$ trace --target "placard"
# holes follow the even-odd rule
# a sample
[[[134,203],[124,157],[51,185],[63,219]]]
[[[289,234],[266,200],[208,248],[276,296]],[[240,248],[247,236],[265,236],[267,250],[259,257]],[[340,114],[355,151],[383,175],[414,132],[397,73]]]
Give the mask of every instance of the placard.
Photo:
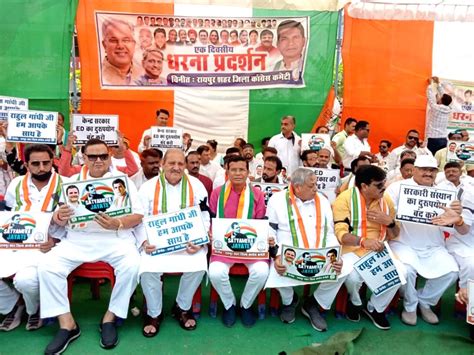
[[[311,168],[306,169],[312,169],[317,178],[316,184],[317,182],[318,191],[322,192],[328,199],[332,203],[336,198],[336,189],[340,183],[340,171],[335,169]]]
[[[24,98],[13,97],[7,96],[0,96],[0,121],[2,121],[7,120],[8,116],[8,111],[11,110],[28,110],[28,99]]]
[[[287,184],[272,183],[258,182],[251,182],[251,186],[260,190],[261,190],[264,195],[265,206],[266,205],[267,205],[269,200],[274,193],[285,190],[289,187],[288,186]]]
[[[56,128],[58,116],[57,112],[14,110],[8,110],[8,116],[7,141],[14,142],[50,144],[57,144],[57,133]]]
[[[201,211],[199,206],[195,206],[173,212],[145,217],[143,221],[148,239],[149,243],[156,246],[156,250],[151,253],[152,256],[174,253],[186,249],[186,245],[191,242],[196,245],[201,245],[209,243],[209,237],[205,227]]]
[[[116,217],[133,213],[132,209],[128,186],[128,182],[125,175],[120,175],[107,178],[95,179],[67,183],[63,184],[62,191],[66,204],[75,210],[74,216],[69,219],[69,224],[73,227],[80,227],[85,222],[92,221],[98,212],[103,212],[112,217]]]
[[[396,219],[405,222],[411,222],[419,224],[432,224],[431,219],[445,212],[440,207],[442,206],[447,207],[456,199],[456,191],[444,190],[433,187],[400,184],[399,199],[397,209]]]
[[[78,145],[84,145],[89,140],[93,138],[102,140],[107,144],[113,146],[118,144],[118,137],[117,133],[119,129],[119,115],[106,115],[84,114],[72,114],[72,122],[71,129],[76,137],[75,144]]]
[[[468,296],[467,315],[466,313],[467,319],[467,323],[474,325],[474,280],[468,280],[468,285],[467,283],[468,291]]]
[[[151,129],[151,135],[150,148],[157,148],[164,152],[168,149],[173,148],[182,149],[183,147],[182,129],[178,128],[153,126]]]
[[[393,254],[387,242],[384,242],[384,250],[380,252],[373,251],[366,254],[354,263],[354,269],[357,271],[374,295],[378,296],[388,291],[393,288],[406,283],[403,274],[399,272],[394,261]]]
[[[269,225],[268,220],[246,219],[214,218],[212,221],[212,235],[213,239],[212,246],[212,255],[214,255],[251,260],[268,260],[269,256],[268,247],[268,229]]]
[[[448,162],[455,161],[461,161],[467,164],[474,164],[474,136],[472,136],[470,141],[448,141],[447,146],[447,153],[446,157]],[[472,133],[470,134],[474,135],[474,131],[469,133]]]
[[[286,266],[286,271],[283,276],[300,281],[311,283],[315,283],[333,281],[337,281],[337,275],[334,269],[333,264],[340,259],[340,246],[333,247],[314,249],[297,248],[292,246],[282,245],[281,263]]]
[[[0,250],[10,249],[11,250],[38,249],[44,243],[48,241],[48,229],[52,217],[52,213],[36,212],[26,212],[11,211],[7,212],[0,212],[0,232],[1,236],[0,241]]]
[[[301,135],[302,141],[301,149],[302,151],[307,150],[318,151],[324,147],[330,147],[330,138],[329,134],[308,133],[304,133]]]

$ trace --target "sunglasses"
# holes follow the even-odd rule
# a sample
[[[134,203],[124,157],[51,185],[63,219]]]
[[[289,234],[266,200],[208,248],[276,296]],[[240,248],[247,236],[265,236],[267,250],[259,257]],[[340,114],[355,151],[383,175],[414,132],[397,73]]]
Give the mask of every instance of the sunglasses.
[[[31,166],[35,167],[39,167],[40,165],[47,166],[51,165],[52,161],[50,160],[46,160],[44,161],[33,161],[29,163]]]
[[[108,160],[109,156],[109,154],[107,153],[105,154],[85,154],[86,157],[91,161],[97,161],[99,158],[101,161],[105,161]]]
[[[410,136],[406,137],[410,140],[414,140],[417,141],[420,139],[417,137]]]

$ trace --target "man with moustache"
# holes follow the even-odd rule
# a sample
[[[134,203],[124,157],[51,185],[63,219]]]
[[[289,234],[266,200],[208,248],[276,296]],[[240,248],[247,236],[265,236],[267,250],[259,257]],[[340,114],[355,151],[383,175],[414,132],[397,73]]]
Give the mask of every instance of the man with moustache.
[[[274,36],[272,32],[272,31],[265,29],[260,34],[260,42],[261,44],[254,50],[258,51],[267,52],[270,57],[276,56],[279,54],[279,50],[275,47],[273,45],[273,40]]]
[[[261,178],[255,180],[255,182],[276,183],[283,183],[279,175],[280,175],[282,167],[282,163],[280,159],[276,156],[268,156],[264,161],[263,172]]]
[[[212,191],[213,183],[211,179],[206,176],[199,173],[200,167],[200,154],[196,151],[190,151],[186,157],[186,167],[188,174],[198,179],[204,186],[208,194],[208,198],[210,198]]]
[[[141,76],[136,82],[137,85],[142,86],[146,86],[163,85],[167,84],[167,79],[160,76],[162,72],[163,64],[164,57],[162,52],[156,49],[151,50],[146,50],[143,55],[142,65],[145,71],[145,74]]]
[[[296,125],[296,117],[287,115],[281,119],[281,133],[274,136],[269,140],[268,146],[277,149],[279,158],[281,159],[283,165],[287,170],[288,174],[291,174],[300,164],[300,153],[301,139],[294,130]]]
[[[162,150],[151,148],[143,151],[140,155],[140,160],[141,168],[136,174],[131,177],[131,179],[135,184],[138,190],[143,183],[151,179],[159,174],[161,165],[161,160],[163,156]]]
[[[156,111],[156,122],[155,126],[162,127],[167,127],[168,125],[168,121],[170,117],[170,113],[168,110],[161,108]],[[151,138],[151,132],[152,128],[150,127],[143,132],[142,137],[140,143],[138,147],[138,152],[143,152],[143,150],[148,149],[150,148]]]
[[[253,144],[249,143],[246,143],[243,147],[242,151],[242,155],[245,160],[249,163],[249,178],[250,180],[254,180],[256,176],[256,172],[257,168],[258,165],[262,165],[262,161],[258,160],[254,158],[254,148]]]
[[[280,23],[277,30],[277,47],[283,58],[275,64],[274,71],[289,70],[292,72],[292,80],[300,80],[303,69],[303,65],[304,59],[302,55],[306,41],[304,33],[304,28],[300,22],[292,20],[288,20]]]

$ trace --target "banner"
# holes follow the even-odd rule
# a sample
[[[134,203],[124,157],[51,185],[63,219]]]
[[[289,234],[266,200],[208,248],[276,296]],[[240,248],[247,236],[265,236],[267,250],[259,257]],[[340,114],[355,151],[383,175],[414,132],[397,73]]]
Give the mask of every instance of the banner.
[[[330,148],[330,142],[331,140],[329,134],[308,133],[304,133],[300,136],[302,137],[302,142],[301,147],[302,151],[307,150],[319,151],[321,149],[325,146]]]
[[[94,220],[96,213],[103,212],[112,217],[116,217],[132,213],[132,209],[131,202],[128,191],[128,182],[126,176],[115,176],[107,178],[97,179],[67,183],[63,184],[62,192],[65,197],[67,205],[74,209],[74,217],[70,218],[69,223],[72,228],[81,228],[86,226],[86,222]]]
[[[8,116],[7,141],[14,142],[50,144],[57,144],[57,133],[56,129],[58,116],[57,112],[36,111],[8,110]]]
[[[212,255],[225,256],[233,258],[249,259],[254,260],[268,260],[269,256],[268,247],[268,220],[244,219],[214,218],[212,221]]]
[[[284,245],[282,245],[281,263],[286,266],[286,271],[283,276],[300,281],[310,283],[314,283],[326,281],[337,281],[337,276],[335,269],[334,271],[333,264],[340,259],[340,247],[333,247],[314,249],[307,249]]]
[[[456,191],[443,190],[432,187],[400,184],[399,202],[398,200],[396,219],[399,221],[416,223],[421,224],[432,224],[431,219],[444,212],[444,210],[439,207],[445,207],[450,205],[456,198]]]
[[[289,187],[288,186],[287,184],[272,183],[258,182],[251,182],[251,186],[256,188],[262,191],[264,195],[265,206],[266,205],[267,205],[269,200],[274,193],[285,190]]]
[[[1,235],[0,242],[0,249],[15,249],[19,250],[26,249],[38,249],[44,243],[48,241],[48,230],[51,218],[52,218],[52,213],[35,212],[0,212],[0,231]]]
[[[149,89],[179,87],[227,88],[233,90],[237,87],[250,89],[274,87],[304,87],[303,76],[310,30],[308,17],[259,17],[225,18],[175,17],[159,14],[117,13],[96,11],[95,17],[99,54],[101,88],[117,89],[135,88]]]
[[[196,245],[201,245],[209,243],[209,238],[204,224],[199,206],[195,206],[174,212],[150,216],[143,219],[143,223],[145,228],[149,243],[156,246],[156,250],[151,253],[152,256],[172,253],[186,249],[186,245],[191,242]]]
[[[443,87],[448,94],[451,95],[453,100],[451,104],[452,112],[448,124],[448,131],[452,132],[461,129],[468,129],[471,139],[474,139],[474,99],[473,95],[474,87],[473,83],[463,83],[455,81],[442,81]]]
[[[339,185],[340,181],[340,171],[335,169],[311,168],[306,168],[313,170],[317,178],[317,182],[318,191],[322,192],[328,199],[332,203],[336,198],[336,189]]]
[[[472,325],[474,325],[474,280],[468,280],[468,299],[469,301],[467,307],[467,322]]]
[[[373,294],[377,296],[382,294],[393,288],[406,283],[402,273],[398,272],[394,260],[393,254],[387,242],[383,242],[385,246],[383,251],[379,252],[372,251],[361,257],[358,261],[354,263],[354,268],[362,278]]]
[[[117,132],[119,129],[119,119],[118,115],[103,115],[81,114],[74,114],[72,117],[71,131],[74,131],[74,135],[76,136],[75,145],[84,145],[88,140],[93,138],[102,140],[107,144],[113,146],[118,144],[118,137]]]
[[[447,162],[456,161],[461,161],[467,164],[474,164],[474,131],[470,132],[471,137],[471,141],[448,141],[447,148]]]
[[[182,129],[178,128],[165,127],[151,126],[151,136],[150,147],[160,149],[164,154],[167,149],[174,148],[181,149],[183,148],[183,144]]]
[[[8,111],[11,110],[28,110],[28,99],[15,97],[4,96],[0,96],[0,121],[2,121],[7,120],[8,116]]]

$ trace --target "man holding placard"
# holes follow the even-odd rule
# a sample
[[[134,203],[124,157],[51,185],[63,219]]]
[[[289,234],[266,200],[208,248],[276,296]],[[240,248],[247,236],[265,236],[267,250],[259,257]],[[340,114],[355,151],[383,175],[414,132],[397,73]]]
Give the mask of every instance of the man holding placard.
[[[213,286],[217,291],[225,308],[222,318],[224,325],[230,327],[235,324],[236,316],[236,299],[229,280],[229,272],[234,263],[243,263],[249,271],[249,277],[240,302],[242,322],[248,328],[255,324],[256,318],[251,308],[256,297],[263,287],[268,276],[268,261],[234,258],[218,255],[212,255],[209,267],[209,277]],[[227,163],[227,169],[228,181],[223,185],[212,192],[210,203],[211,212],[216,215],[215,224],[217,219],[225,218],[250,219],[263,219],[265,215],[265,200],[262,192],[246,183],[249,175],[249,161],[239,156],[232,156]],[[246,244],[253,244],[254,240],[249,242],[249,236],[240,232],[240,224],[235,221],[232,225],[232,235],[230,239],[235,241],[239,239]]]
[[[0,279],[0,313],[8,313],[0,326],[1,330],[9,331],[18,326],[21,322],[24,305],[19,302],[20,293],[22,294],[28,316],[27,330],[35,330],[42,326],[39,314],[39,284],[37,270],[37,266],[42,254],[37,250],[0,250],[0,277],[8,277],[15,274],[14,283],[17,290],[8,287],[4,281]],[[61,177],[52,170],[54,153],[48,145],[33,144],[28,146],[24,152],[26,167],[28,171],[26,175],[15,178],[8,187],[5,198],[7,209],[15,211],[32,211],[53,212],[58,205],[61,189]],[[40,248],[41,252],[47,252],[53,247],[55,243],[52,237],[60,239],[62,232],[57,226],[51,226],[48,232],[50,235]]]
[[[176,302],[173,307],[173,316],[178,320],[181,327],[186,330],[195,330],[197,325],[191,308],[193,296],[200,284],[207,267],[207,248],[190,242],[184,244],[180,251],[167,255],[159,254],[155,256],[146,255],[142,256],[142,262],[140,270],[140,281],[147,304],[147,314],[144,321],[143,336],[148,337],[154,337],[159,331],[160,325],[163,318],[162,311],[162,272],[183,272],[181,278]],[[194,206],[200,206],[203,211],[207,210],[207,193],[201,182],[197,179],[184,173],[185,167],[185,157],[183,151],[178,149],[168,149],[163,159],[162,173],[156,177],[144,183],[139,192],[142,204],[145,209],[145,215],[150,216],[175,212]],[[157,247],[145,239],[143,247],[146,254],[153,254]],[[208,212],[202,212],[206,232],[209,228],[209,216]]]
[[[130,299],[136,287],[139,264],[139,256],[136,246],[136,240],[131,230],[142,221],[143,213],[134,184],[127,179],[128,191],[131,202],[131,214],[112,217],[103,212],[96,213],[93,222],[88,222],[84,228],[74,228],[70,221],[74,216],[75,211],[65,203],[55,213],[53,217],[57,225],[67,226],[67,238],[55,247],[42,261],[38,268],[40,282],[41,304],[41,318],[58,317],[60,329],[54,339],[50,342],[45,351],[46,354],[55,354],[64,351],[69,343],[80,336],[80,329],[70,311],[70,307],[67,295],[67,275],[83,263],[102,261],[110,264],[115,270],[116,282],[113,289],[108,309],[100,323],[101,335],[100,345],[107,350],[116,346],[118,342],[118,336],[115,323],[117,317],[126,318]],[[121,174],[114,170],[110,170],[111,162],[108,147],[102,140],[92,139],[84,145],[85,165],[81,172],[71,177],[71,181],[92,184],[101,184],[100,179],[109,179]],[[90,193],[95,191],[89,188]]]
[[[161,127],[167,127],[168,125],[169,115],[170,117],[169,111],[165,109],[160,109],[156,111],[156,126]],[[140,154],[143,150],[151,148],[150,147],[152,136],[152,129],[150,128],[146,130],[143,133],[140,143],[138,147],[138,151]]]
[[[443,210],[432,206],[429,210],[424,211],[425,202],[429,203],[430,190],[434,183],[438,169],[436,159],[429,155],[421,155],[416,158],[413,178],[393,183],[387,191],[392,198],[397,207],[397,215],[400,215],[408,209],[400,207],[408,200],[414,200],[417,204],[416,218],[421,221],[409,220],[401,222],[401,229],[399,238],[390,242],[390,247],[403,263],[407,270],[407,284],[401,288],[404,299],[404,310],[401,316],[402,321],[409,325],[417,325],[417,307],[424,321],[430,324],[439,324],[438,316],[429,308],[436,305],[443,294],[458,278],[458,267],[454,258],[448,252],[445,245],[445,240],[442,228],[421,222],[423,219],[429,221]],[[418,274],[426,279],[425,286],[417,291],[416,287],[416,280]],[[400,198],[402,191],[413,186],[413,192],[404,201]],[[461,206],[459,202],[453,202],[450,206],[460,214]],[[435,200],[441,199],[441,195],[445,195],[442,189],[437,192],[431,191],[440,196]],[[427,187],[427,193],[416,192],[423,187]]]
[[[271,270],[269,280],[266,287],[277,287],[282,299],[283,306],[280,318],[284,323],[293,323],[295,319],[295,313],[298,302],[298,297],[292,286],[300,285],[306,283],[275,275],[275,271],[282,276],[292,265],[296,256],[295,248],[315,249],[330,248],[324,255],[338,275],[342,272],[342,260],[331,262],[331,255],[338,251],[333,247],[339,248],[339,244],[334,234],[333,225],[333,218],[329,201],[322,195],[317,192],[316,176],[311,169],[297,168],[291,176],[291,183],[288,190],[275,193],[270,199],[267,208],[267,215],[272,231],[278,244],[278,253],[273,264],[275,270]],[[327,330],[327,323],[319,312],[318,307],[328,310],[335,298],[339,289],[348,274],[343,272],[338,278],[336,282],[322,282],[314,293],[304,301],[302,312],[310,321],[313,328],[319,331]],[[295,247],[287,249],[283,252],[283,245]],[[304,264],[315,264],[311,261],[304,260]],[[323,268],[330,269],[323,261]],[[310,254],[306,252],[302,256]]]
[[[333,205],[336,235],[343,247],[344,261],[352,266],[363,256],[369,252],[374,251],[381,252],[384,248],[383,240],[396,238],[400,230],[395,220],[395,210],[392,200],[384,194],[385,190],[386,172],[380,168],[372,165],[359,167],[355,176],[355,186],[346,190],[339,195]],[[346,319],[356,322],[360,321],[360,314],[361,310],[370,318],[376,327],[383,330],[390,330],[390,324],[384,313],[400,286],[396,286],[382,294],[377,295],[373,294],[365,307],[362,310],[362,302],[359,291],[364,281],[354,267],[345,283],[350,297],[347,306]]]

